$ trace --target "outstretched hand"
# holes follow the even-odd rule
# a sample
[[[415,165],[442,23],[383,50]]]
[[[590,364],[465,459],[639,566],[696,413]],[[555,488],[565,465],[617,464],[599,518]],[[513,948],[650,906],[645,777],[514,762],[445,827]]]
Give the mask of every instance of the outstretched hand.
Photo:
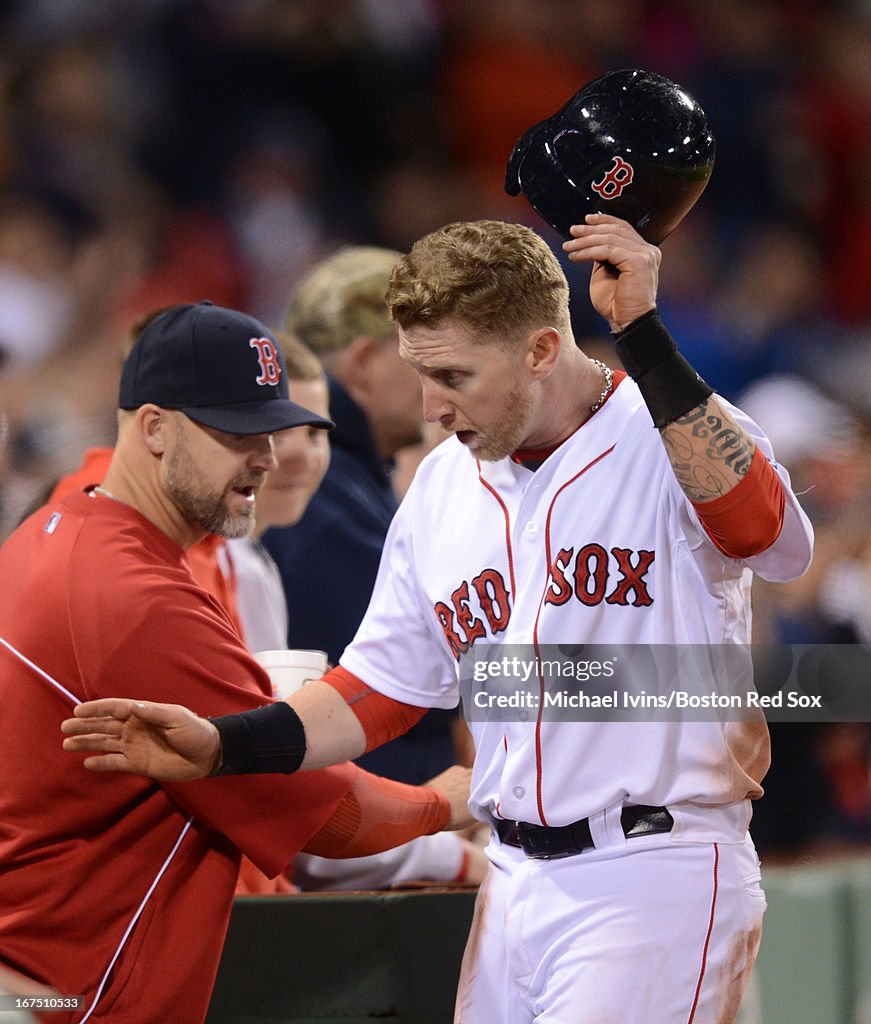
[[[117,771],[143,775],[159,781],[182,781],[206,777],[216,765],[220,752],[220,742],[217,730],[207,719],[201,718],[183,706],[117,698],[105,698],[76,705],[74,717],[64,721],[60,727],[66,738],[63,742],[64,750],[92,752],[84,761],[85,767],[93,771]]]
[[[451,807],[451,816],[445,828],[451,830],[467,829],[475,820],[470,813],[468,805],[471,780],[471,768],[454,765],[427,782],[426,786],[437,790],[448,799]]]
[[[593,262],[590,284],[590,299],[597,312],[607,320],[612,330],[617,331],[627,326],[643,314],[655,308],[661,252],[657,247],[645,241],[627,221],[605,214],[587,214],[585,223],[572,226],[570,230],[573,237],[562,245],[571,262]]]
[[[62,722],[63,748],[68,751],[89,753],[83,764],[91,771],[118,771],[147,776],[158,781],[184,781],[206,777],[215,767],[220,755],[220,742],[217,729],[208,720],[198,716],[183,706],[120,698],[106,698],[79,704],[74,711],[75,717]],[[449,801],[451,812],[446,828],[455,830],[468,827],[475,822],[468,809],[471,777],[471,768],[453,765],[425,784],[441,792]]]

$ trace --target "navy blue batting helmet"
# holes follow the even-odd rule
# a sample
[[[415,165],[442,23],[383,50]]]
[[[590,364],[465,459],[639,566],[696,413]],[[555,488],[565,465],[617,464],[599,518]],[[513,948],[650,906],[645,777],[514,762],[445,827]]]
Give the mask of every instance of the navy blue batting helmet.
[[[584,215],[594,212],[610,213],[630,222],[647,241],[657,244],[670,234],[702,194],[713,169],[716,144],[702,107],[680,86],[664,76],[632,68],[608,73],[583,86],[557,113],[527,130],[516,143],[507,166],[505,189],[511,196],[522,192],[539,215],[567,239],[570,225],[583,222]]]

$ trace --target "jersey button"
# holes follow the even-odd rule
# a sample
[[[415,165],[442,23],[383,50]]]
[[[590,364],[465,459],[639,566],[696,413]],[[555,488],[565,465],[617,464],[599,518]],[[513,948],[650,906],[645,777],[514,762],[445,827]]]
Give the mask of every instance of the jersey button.
[[[513,796],[518,800],[522,799],[525,795],[525,790],[522,786],[518,786],[513,788]]]
[[[535,535],[538,531],[538,524],[534,522],[530,522],[526,524],[525,530],[527,534],[531,535]]]

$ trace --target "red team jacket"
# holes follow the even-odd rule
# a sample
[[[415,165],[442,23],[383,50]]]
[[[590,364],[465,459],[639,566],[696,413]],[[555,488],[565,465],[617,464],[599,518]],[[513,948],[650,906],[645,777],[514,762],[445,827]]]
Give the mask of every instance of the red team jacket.
[[[183,702],[203,716],[260,706],[269,694],[269,678],[246,651],[222,606],[193,581],[181,548],[134,510],[114,500],[78,492],[35,513],[0,549],[0,722],[0,961],[69,995],[85,995],[85,1011],[50,1015],[51,1024],[110,1020],[115,1024],[193,1024],[204,1019],[227,926],[241,851],[266,873],[275,876],[325,823],[350,787],[355,769],[350,765],[302,775],[212,779],[164,786],[138,776],[88,773],[78,756],[62,751],[59,724],[79,701],[110,695]]]

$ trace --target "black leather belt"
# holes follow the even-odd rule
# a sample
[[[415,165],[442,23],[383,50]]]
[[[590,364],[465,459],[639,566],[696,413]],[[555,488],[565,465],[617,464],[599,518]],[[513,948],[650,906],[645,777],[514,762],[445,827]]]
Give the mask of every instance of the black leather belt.
[[[583,819],[564,826],[550,827],[521,822],[499,819],[494,824],[501,843],[522,849],[527,857],[535,859],[558,859],[574,855],[594,847],[588,819]],[[666,808],[641,805],[625,806],[621,814],[621,824],[626,839],[635,837],[671,832],[674,823],[672,815]]]

